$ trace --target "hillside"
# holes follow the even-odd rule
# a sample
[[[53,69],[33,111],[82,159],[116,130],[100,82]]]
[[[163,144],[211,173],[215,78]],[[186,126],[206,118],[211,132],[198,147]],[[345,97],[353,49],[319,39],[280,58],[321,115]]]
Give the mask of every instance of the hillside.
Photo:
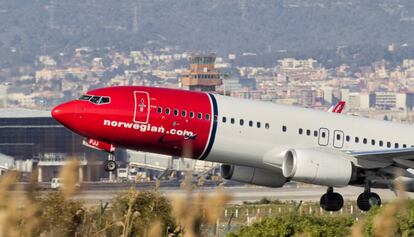
[[[393,42],[397,47],[404,45],[403,53],[411,52],[414,45],[414,2],[409,0],[224,0],[182,0],[178,1],[168,0],[125,0],[121,1],[111,0],[87,0],[83,1],[37,0],[0,0],[0,62],[3,66],[33,62],[33,56],[41,54],[54,54],[69,52],[77,47],[88,46],[95,48],[112,47],[124,50],[140,49],[144,47],[158,47],[168,45],[177,46],[184,50],[230,53],[251,52],[283,56],[280,52],[287,56],[305,57],[310,56],[326,61],[333,57],[342,57],[345,61],[355,59],[355,54],[367,55],[371,58],[386,56],[385,47]]]

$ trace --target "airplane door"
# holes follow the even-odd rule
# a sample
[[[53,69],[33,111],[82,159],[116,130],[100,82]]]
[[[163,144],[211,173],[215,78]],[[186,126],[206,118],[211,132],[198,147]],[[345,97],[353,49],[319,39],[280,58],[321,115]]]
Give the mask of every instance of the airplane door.
[[[342,148],[344,144],[344,135],[343,131],[339,130],[335,130],[334,133],[333,142],[333,146],[336,148]]]
[[[141,91],[134,91],[135,106],[134,113],[134,117],[133,121],[136,123],[148,123],[150,108],[150,104],[149,95],[147,92]]]
[[[319,135],[318,142],[320,146],[327,146],[329,143],[329,130],[326,128],[320,128],[319,131]]]

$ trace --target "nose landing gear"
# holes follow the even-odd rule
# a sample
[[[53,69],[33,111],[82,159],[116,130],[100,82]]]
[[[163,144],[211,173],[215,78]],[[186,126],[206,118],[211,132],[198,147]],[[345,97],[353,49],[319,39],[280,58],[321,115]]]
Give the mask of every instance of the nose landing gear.
[[[113,153],[109,153],[108,158],[109,159],[104,162],[104,169],[105,171],[110,172],[116,171],[116,170],[118,166],[115,160],[115,155],[114,157]]]
[[[322,196],[320,200],[320,206],[326,211],[338,211],[343,207],[344,201],[342,195],[333,191],[333,187],[328,187],[327,192],[327,193]]]

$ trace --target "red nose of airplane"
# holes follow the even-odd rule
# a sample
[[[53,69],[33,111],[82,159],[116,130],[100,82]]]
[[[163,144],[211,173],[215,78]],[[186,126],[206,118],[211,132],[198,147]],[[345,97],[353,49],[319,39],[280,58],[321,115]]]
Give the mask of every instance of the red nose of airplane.
[[[63,125],[67,127],[71,127],[71,125],[74,121],[76,112],[77,112],[76,106],[74,102],[68,102],[59,105],[52,109],[51,114],[53,118]]]

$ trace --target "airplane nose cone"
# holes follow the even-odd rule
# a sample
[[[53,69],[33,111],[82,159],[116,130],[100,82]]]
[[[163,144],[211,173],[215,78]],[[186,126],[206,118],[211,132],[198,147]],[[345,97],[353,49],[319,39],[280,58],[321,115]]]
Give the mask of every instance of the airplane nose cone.
[[[51,112],[52,117],[56,120],[59,120],[59,117],[60,113],[58,113],[62,110],[61,109],[59,104],[58,106],[54,107]]]
[[[75,122],[73,121],[75,117],[76,111],[76,107],[73,102],[69,102],[67,103],[66,103],[59,105],[52,109],[51,114],[53,118],[63,125],[66,126],[70,127],[71,123]]]

